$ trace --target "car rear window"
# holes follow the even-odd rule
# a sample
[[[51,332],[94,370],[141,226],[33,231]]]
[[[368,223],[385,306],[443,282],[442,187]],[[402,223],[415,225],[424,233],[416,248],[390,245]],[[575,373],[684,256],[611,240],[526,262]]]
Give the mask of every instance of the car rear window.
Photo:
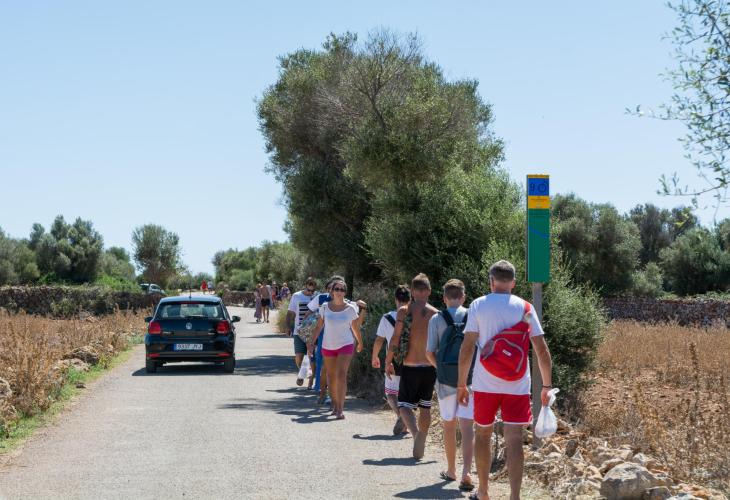
[[[198,317],[199,318],[224,319],[224,315],[220,304],[199,302],[185,302],[183,303],[167,303],[159,305],[158,317],[165,319]]]

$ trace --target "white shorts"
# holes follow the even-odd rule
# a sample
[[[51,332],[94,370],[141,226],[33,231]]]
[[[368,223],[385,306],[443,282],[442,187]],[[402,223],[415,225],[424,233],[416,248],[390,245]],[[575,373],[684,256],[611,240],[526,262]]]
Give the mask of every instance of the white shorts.
[[[390,379],[386,374],[385,377],[385,395],[399,395],[400,376],[393,375]]]
[[[456,417],[466,419],[474,420],[474,397],[472,392],[470,390],[468,406],[461,406],[458,402],[456,393],[445,398],[438,398],[440,413],[442,420],[447,421],[453,421]]]

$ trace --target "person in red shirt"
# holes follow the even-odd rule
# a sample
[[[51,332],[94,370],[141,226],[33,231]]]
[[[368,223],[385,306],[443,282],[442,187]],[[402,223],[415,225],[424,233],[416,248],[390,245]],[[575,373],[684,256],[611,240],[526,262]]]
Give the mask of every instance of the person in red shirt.
[[[203,280],[201,286],[201,288],[204,294],[206,294],[207,290],[207,281],[205,280]]]

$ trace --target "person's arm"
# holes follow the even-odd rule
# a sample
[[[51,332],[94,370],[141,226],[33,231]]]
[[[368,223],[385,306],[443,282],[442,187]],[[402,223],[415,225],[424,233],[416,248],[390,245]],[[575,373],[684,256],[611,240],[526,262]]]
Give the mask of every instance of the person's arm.
[[[469,394],[467,386],[468,377],[474,355],[475,349],[479,335],[477,332],[465,332],[464,338],[460,349],[458,371],[457,396],[458,402],[463,406],[468,406]]]
[[[543,334],[531,337],[531,342],[537,358],[542,380],[542,386],[541,397],[542,405],[545,406],[549,403],[549,398],[548,393],[552,386],[552,364],[551,355]]]
[[[361,327],[366,317],[367,311],[367,303],[362,300],[357,300],[356,303],[359,309],[358,310],[359,314],[358,321],[358,326]]]
[[[296,313],[290,310],[288,312],[287,310],[286,322],[289,329],[288,334],[291,335],[293,334],[294,326],[296,315]]]
[[[403,329],[403,324],[407,314],[407,305],[398,310],[396,318],[396,326],[395,324],[393,335],[388,346],[388,350],[385,361],[385,369],[386,373],[389,377],[395,374],[395,369],[392,363],[396,352],[398,352],[400,344],[400,340]]]
[[[438,332],[438,315],[433,315],[429,321],[428,326],[428,332],[426,353],[426,357],[433,367],[437,368],[437,360],[435,354],[438,350],[439,343]]]
[[[324,317],[320,316],[315,327],[312,338],[310,342],[307,347],[308,347],[308,355],[312,357],[313,350],[313,346],[315,345],[324,325]]]
[[[359,353],[363,351],[364,346],[361,334],[359,323],[359,318],[355,318],[351,324],[351,328],[354,335],[356,339],[358,344],[355,350]]]
[[[385,337],[376,336],[373,347],[371,360],[371,364],[374,369],[380,369],[381,367],[379,356],[379,353],[385,340]]]

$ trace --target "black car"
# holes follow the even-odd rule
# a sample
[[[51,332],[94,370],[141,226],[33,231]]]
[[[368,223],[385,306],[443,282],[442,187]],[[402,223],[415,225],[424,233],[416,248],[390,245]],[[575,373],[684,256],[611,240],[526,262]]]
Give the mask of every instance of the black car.
[[[223,363],[224,370],[229,373],[233,373],[235,366],[235,323],[241,320],[239,316],[230,316],[220,297],[214,296],[177,296],[164,298],[157,305],[154,316],[145,319],[149,324],[145,340],[147,373],[154,373],[158,367],[170,362],[197,361]]]

